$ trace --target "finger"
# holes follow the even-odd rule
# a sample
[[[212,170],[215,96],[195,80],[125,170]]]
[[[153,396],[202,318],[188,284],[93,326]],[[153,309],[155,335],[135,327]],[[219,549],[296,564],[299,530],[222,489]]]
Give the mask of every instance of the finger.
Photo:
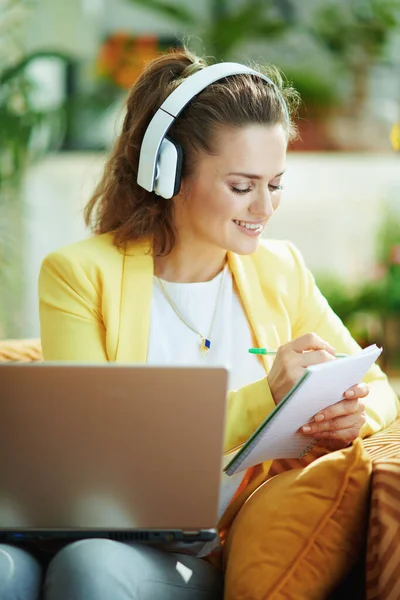
[[[361,410],[353,414],[342,416],[331,420],[318,423],[309,423],[302,428],[302,432],[308,435],[312,435],[316,437],[319,437],[321,433],[345,430],[354,427],[361,429],[366,420],[366,416],[364,410]]]
[[[327,362],[332,360],[336,360],[334,356],[326,350],[316,350],[312,351],[303,352],[301,356],[301,367],[307,367],[311,365]]]
[[[291,341],[288,345],[296,352],[305,352],[309,350],[325,350],[331,354],[335,354],[335,349],[330,344],[314,333],[307,333]]]
[[[369,393],[369,388],[367,384],[363,382],[360,383],[355,385],[346,390],[345,394],[346,398],[361,398],[366,397]]]
[[[312,422],[317,422],[328,421],[344,415],[358,413],[356,412],[364,410],[364,403],[359,398],[355,398],[357,399],[341,400],[334,404],[329,406],[315,415],[312,420]]]
[[[321,439],[327,439],[340,440],[348,444],[353,441],[359,437],[360,429],[357,427],[352,427],[347,429],[335,431],[323,432],[319,435]]]

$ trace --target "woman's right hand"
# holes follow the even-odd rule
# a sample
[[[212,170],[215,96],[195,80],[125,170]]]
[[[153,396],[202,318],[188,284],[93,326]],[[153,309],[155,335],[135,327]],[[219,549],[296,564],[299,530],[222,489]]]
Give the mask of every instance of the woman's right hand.
[[[280,402],[287,393],[297,382],[302,376],[306,368],[311,365],[320,363],[335,359],[335,350],[330,344],[314,333],[307,333],[279,347],[271,369],[267,377],[271,393],[276,405]]]

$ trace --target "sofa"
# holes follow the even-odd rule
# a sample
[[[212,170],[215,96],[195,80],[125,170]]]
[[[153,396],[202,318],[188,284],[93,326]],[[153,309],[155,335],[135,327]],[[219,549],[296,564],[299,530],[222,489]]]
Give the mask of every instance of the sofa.
[[[400,523],[400,417],[392,425],[385,430],[363,440],[363,445],[371,457],[372,467],[368,520],[365,539],[365,553],[359,557],[359,562],[348,578],[336,590],[329,600],[348,598],[372,600],[400,600]],[[43,361],[40,340],[35,339],[26,340],[0,340],[0,362],[15,361]],[[274,474],[299,466],[305,466],[313,459],[312,452],[295,465],[289,460],[275,461],[272,466]]]

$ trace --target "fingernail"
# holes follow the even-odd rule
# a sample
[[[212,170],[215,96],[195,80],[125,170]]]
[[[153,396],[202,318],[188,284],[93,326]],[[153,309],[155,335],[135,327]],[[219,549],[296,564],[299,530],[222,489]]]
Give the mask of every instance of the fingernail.
[[[347,396],[350,397],[354,396],[354,390],[348,390],[346,393]]]
[[[306,425],[307,426],[304,426],[302,427],[302,431],[305,433],[307,433],[311,431],[311,427]]]
[[[317,414],[314,418],[314,419],[316,422],[320,422],[324,420],[325,417],[324,416],[321,412],[320,414]]]

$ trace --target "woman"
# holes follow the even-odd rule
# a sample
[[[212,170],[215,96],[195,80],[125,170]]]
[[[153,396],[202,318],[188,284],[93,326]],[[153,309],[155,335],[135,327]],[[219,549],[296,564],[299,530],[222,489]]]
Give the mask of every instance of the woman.
[[[157,194],[138,185],[146,179],[138,170],[140,151],[149,122],[167,97],[189,78],[205,68],[205,63],[185,50],[153,60],[130,91],[122,132],[107,164],[104,175],[86,209],[86,222],[93,225],[96,236],[53,253],[43,263],[40,278],[40,309],[43,352],[46,360],[94,362],[115,361],[160,364],[232,364],[225,443],[226,452],[245,440],[296,382],[308,365],[335,359],[334,352],[353,353],[360,349],[319,292],[298,251],[288,242],[260,240],[261,234],[280,203],[287,145],[295,130],[289,116],[298,96],[272,71],[275,83],[248,73],[227,76],[208,85],[190,101],[168,129],[168,139],[183,150],[183,171],[171,200],[162,190],[161,178],[170,173],[159,165],[154,171]],[[65,547],[50,563],[44,583],[45,600],[166,599],[222,598],[222,573],[202,558],[131,544],[100,540],[88,540]],[[373,366],[363,382],[347,391],[346,399],[325,410],[303,429],[303,435],[317,438],[331,449],[345,447],[358,437],[378,431],[397,418],[397,400],[380,368]],[[19,551],[4,546],[1,551],[15,566],[1,598],[35,598],[39,587],[35,559]],[[223,488],[221,513],[236,493],[246,498],[246,480],[240,479]],[[254,344],[279,349],[274,360],[251,355],[246,350]],[[179,562],[193,572],[188,584],[175,567]],[[260,483],[267,478],[268,465],[260,465],[255,475]]]

